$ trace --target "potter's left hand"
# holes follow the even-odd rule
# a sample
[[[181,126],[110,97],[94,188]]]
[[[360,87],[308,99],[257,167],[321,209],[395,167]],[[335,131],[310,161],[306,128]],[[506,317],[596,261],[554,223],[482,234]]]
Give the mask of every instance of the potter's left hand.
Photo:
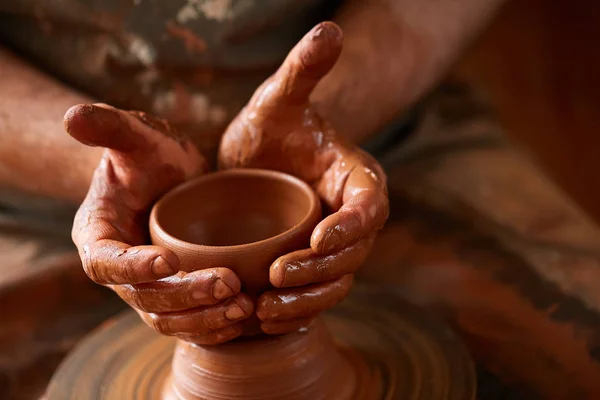
[[[279,70],[257,90],[249,103],[229,126],[223,138],[219,153],[220,168],[247,167],[274,169],[295,175],[313,186],[325,204],[333,213],[320,222],[312,233],[310,248],[285,255],[276,260],[270,269],[270,281],[276,289],[263,294],[257,301],[257,312],[265,332],[275,334],[290,332],[307,325],[314,316],[337,303],[347,295],[352,284],[353,276],[368,254],[377,231],[382,228],[388,216],[389,208],[385,175],[379,164],[369,155],[357,147],[346,143],[339,137],[331,126],[314,112],[309,101],[309,96],[316,85],[335,63],[342,48],[342,32],[334,23],[321,23],[305,36],[290,53]]]
[[[172,129],[166,121],[141,112],[119,110],[105,104],[73,106],[65,116],[65,128],[72,137],[87,145],[105,147],[104,155],[94,174],[88,194],[75,216],[72,235],[79,252],[85,272],[92,280],[113,290],[138,313],[146,323],[160,333],[200,344],[215,344],[231,340],[242,333],[242,320],[253,314],[252,300],[245,293],[240,293],[241,283],[233,271],[226,268],[205,269],[187,273],[180,271],[180,260],[174,252],[161,246],[149,245],[147,224],[151,207],[160,196],[180,183],[207,170],[208,164],[189,140]]]

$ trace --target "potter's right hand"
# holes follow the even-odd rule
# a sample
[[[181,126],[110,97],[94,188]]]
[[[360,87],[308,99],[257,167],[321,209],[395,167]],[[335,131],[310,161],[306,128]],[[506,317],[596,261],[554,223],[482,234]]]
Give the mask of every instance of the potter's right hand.
[[[90,189],[75,218],[72,235],[87,275],[97,283],[111,288],[138,312],[145,322],[162,334],[171,335],[200,344],[215,344],[230,340],[242,334],[240,321],[252,314],[253,304],[247,296],[240,293],[240,281],[233,271],[226,268],[207,269],[189,273],[179,272],[179,259],[171,250],[148,244],[147,220],[150,209],[159,196],[186,179],[206,171],[207,165],[204,159],[187,139],[169,127],[165,121],[140,112],[122,111],[106,105],[76,105],[65,114],[65,128],[72,137],[89,146],[100,146],[106,149],[92,180]]]

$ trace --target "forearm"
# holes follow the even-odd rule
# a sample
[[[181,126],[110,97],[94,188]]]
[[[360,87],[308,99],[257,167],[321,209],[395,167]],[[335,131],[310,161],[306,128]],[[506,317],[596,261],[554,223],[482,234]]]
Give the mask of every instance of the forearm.
[[[62,120],[65,111],[75,104],[92,102],[91,100],[44,75],[10,53],[0,48],[0,119],[0,189],[16,190],[72,202],[79,203],[85,196],[93,173],[101,154],[102,149],[83,146],[65,133]]]
[[[345,36],[344,49],[336,66],[315,90],[312,99],[319,112],[335,126],[339,132],[356,142],[360,142],[386,125],[430,90],[444,75],[471,40],[486,24],[505,0],[365,0],[349,2],[334,20],[342,27]]]
[[[503,0],[427,0],[365,0],[352,2],[345,7],[336,19],[345,32],[345,47],[338,64],[317,88],[312,98],[318,110],[343,134],[358,143],[391,121],[405,108],[419,98],[435,84],[475,33],[482,27]],[[80,203],[86,193],[93,171],[100,157],[101,150],[82,146],[63,132],[62,117],[65,111],[74,104],[91,102],[89,99],[61,85],[9,54],[0,50],[0,141],[0,186]]]

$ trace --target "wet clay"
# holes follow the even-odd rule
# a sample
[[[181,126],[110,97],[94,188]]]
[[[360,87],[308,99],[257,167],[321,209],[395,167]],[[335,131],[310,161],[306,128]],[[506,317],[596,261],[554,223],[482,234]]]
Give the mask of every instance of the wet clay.
[[[408,393],[423,393],[425,399],[471,399],[474,392],[473,371],[467,356],[460,352],[458,370],[443,368],[444,373],[457,373],[462,379],[451,379],[447,376],[422,378],[448,361],[434,350],[454,352],[455,348],[444,349],[444,345],[427,343],[419,349],[420,342],[428,336],[420,330],[427,326],[407,328],[405,318],[395,311],[398,303],[380,293],[372,293],[357,300],[335,317],[305,321],[302,328],[284,335],[264,335],[256,315],[243,321],[243,336],[224,344],[209,346],[197,344],[194,338],[161,339],[175,346],[170,371],[167,362],[161,367],[148,359],[138,371],[145,374],[145,364],[161,370],[161,386],[156,386],[157,377],[145,376],[140,380],[132,376],[113,379],[108,386],[134,385],[130,398],[161,398],[171,400],[214,400],[239,398],[261,400],[366,399],[401,399]],[[228,267],[240,278],[241,292],[253,299],[272,287],[269,279],[269,267],[280,256],[309,246],[311,232],[321,218],[320,202],[313,190],[301,180],[280,172],[250,169],[235,169],[202,176],[179,186],[160,199],[150,214],[150,232],[153,244],[163,246],[177,254],[180,260],[180,275],[208,268]],[[171,353],[154,346],[139,356],[166,355],[167,360]],[[131,353],[126,363],[132,367],[139,362]],[[413,335],[413,343],[405,342],[406,334]],[[96,389],[88,388],[78,393],[94,393]],[[405,316],[419,320],[419,312]],[[121,397],[130,390],[121,386]],[[145,341],[153,336],[144,331]],[[124,346],[127,339],[123,336],[119,340]],[[71,397],[63,389],[62,398]],[[406,373],[412,380],[400,376]],[[451,393],[462,393],[457,398]],[[141,344],[141,337],[134,342]],[[450,390],[456,384],[457,391]]]
[[[309,246],[311,233],[321,218],[321,204],[316,194],[307,184],[292,176],[275,171],[251,169],[233,169],[199,177],[174,189],[157,202],[150,215],[150,232],[153,244],[172,250],[179,258],[181,271],[191,272],[208,268],[228,267],[237,275],[242,284],[241,291],[255,301],[265,290],[273,288],[269,280],[269,268],[278,257]],[[200,346],[193,339],[177,341],[171,373],[164,387],[163,399],[231,399],[241,396],[248,399],[303,399],[328,398],[351,399],[354,392],[352,385],[340,386],[342,382],[355,382],[355,373],[348,361],[337,352],[330,334],[320,323],[312,324],[300,331],[280,336],[267,336],[262,333],[260,321],[255,314],[243,321],[243,338],[217,346]]]
[[[321,321],[317,321],[304,331],[258,339],[243,339],[216,346],[199,346],[189,343],[181,342],[176,345],[172,366],[171,376],[168,378],[163,395],[164,400],[197,399],[232,399],[236,398],[268,400],[285,399],[289,400],[330,399],[352,399],[356,389],[357,371],[349,361],[337,349],[329,332]]]
[[[337,400],[345,398],[355,400],[470,400],[475,398],[476,382],[472,363],[462,344],[446,326],[423,310],[408,303],[399,295],[384,289],[357,284],[345,301],[322,315],[322,323],[316,320],[308,331],[265,339],[258,348],[240,340],[217,346],[198,347],[190,344],[178,344],[176,339],[158,334],[149,328],[131,311],[104,325],[80,344],[65,360],[55,374],[47,390],[47,400],[104,400],[123,399],[140,400],[164,398],[223,399],[280,399]],[[203,360],[200,364],[179,372],[189,376],[192,372],[195,378],[210,370],[225,372],[222,378],[239,391],[235,397],[228,394],[218,396],[218,380],[211,378],[204,382],[214,384],[201,386],[190,380],[186,389],[194,392],[194,396],[186,397],[175,393],[169,382],[174,349],[174,360]],[[283,367],[291,364],[283,355],[294,355],[301,346],[308,351],[303,356],[314,369],[295,367],[299,374],[290,379]],[[335,383],[339,392],[332,394],[310,390],[315,381],[322,388],[328,389]],[[340,368],[330,375],[330,382],[322,382],[325,372],[337,364]],[[268,386],[255,387],[255,381],[268,378]],[[324,356],[324,363],[317,365],[316,358]],[[241,352],[242,348],[251,350],[247,356]],[[269,350],[286,352],[272,355]],[[254,356],[257,363],[248,367]],[[229,364],[224,371],[223,361]]]
[[[243,292],[257,294],[273,287],[269,284],[269,267],[280,256],[309,246],[311,233],[321,218],[321,207],[319,199],[309,186],[297,178],[279,172],[253,169],[239,170],[234,169],[201,176],[174,189],[157,202],[150,216],[150,231],[152,242],[171,250],[178,255],[180,262],[180,271],[191,272],[201,269],[227,267],[234,271],[242,282]]]
[[[189,272],[210,268],[228,267],[237,275],[242,285],[241,291],[255,301],[261,293],[272,287],[269,281],[269,267],[279,256],[308,247],[312,230],[321,219],[321,206],[317,196],[308,185],[296,178],[279,172],[263,170],[239,170],[235,169],[202,176],[174,189],[157,202],[150,215],[150,232],[153,244],[172,250],[180,259],[180,271]],[[259,318],[254,315],[243,321],[243,336],[259,335],[253,339],[246,339],[222,346],[198,346],[193,340],[179,341],[176,347],[171,378],[165,387],[164,399],[206,399],[235,398],[241,393],[250,398],[268,399],[283,394],[290,398],[307,398],[305,381],[313,382],[309,391],[324,392],[338,391],[336,387],[328,389],[332,381],[327,378],[333,373],[349,370],[335,353],[325,332],[313,331],[309,334],[295,334],[269,339],[262,335]],[[273,378],[278,378],[280,389],[270,383]]]
[[[205,345],[225,342],[239,336],[241,324],[227,325],[244,320],[256,309],[263,331],[271,334],[292,332],[304,326],[320,313],[336,304],[348,294],[353,282],[353,276],[365,258],[379,229],[383,227],[389,212],[385,175],[376,161],[365,152],[341,139],[325,120],[318,116],[310,106],[309,95],[318,81],[333,65],[341,50],[342,33],[334,23],[324,22],[311,30],[290,53],[279,70],[259,88],[249,104],[224,134],[219,159],[222,169],[241,168],[260,168],[289,173],[312,186],[329,213],[312,231],[309,243],[284,254],[271,265],[269,280],[273,287],[253,302],[248,296],[250,277],[241,277],[246,290],[240,292],[242,283],[235,272],[225,263],[213,269],[206,268],[186,274],[175,251],[166,246],[148,246],[147,216],[157,199],[176,185],[203,172],[205,164],[190,142],[174,136],[164,121],[143,114],[128,112],[100,105],[79,105],[69,110],[65,117],[65,127],[71,136],[88,145],[108,147],[94,177],[90,191],[78,212],[73,227],[73,236],[88,276],[97,283],[109,287],[139,312],[143,320],[162,334],[173,335]],[[256,239],[244,237],[248,231],[267,235],[288,227],[280,216],[281,227],[263,226],[264,220],[251,219],[246,214],[230,217],[238,222],[234,228],[215,220],[194,227],[193,232],[176,232],[177,237],[188,243],[198,234],[207,243],[241,243]],[[245,208],[235,206],[220,214],[212,212],[201,217],[217,219],[219,214],[229,215]],[[238,192],[233,197],[242,201],[248,194]],[[199,232],[211,225],[210,232]],[[245,229],[244,220],[253,229]],[[218,238],[227,236],[224,242]]]
[[[270,283],[269,272],[271,265],[278,257],[309,246],[311,233],[321,218],[321,205],[318,197],[307,184],[296,178],[280,172],[254,169],[232,169],[202,176],[181,185],[167,194],[155,204],[150,217],[150,233],[153,244],[169,249],[179,257],[181,275],[198,270],[227,267],[236,274],[242,285],[237,303],[246,311],[243,303],[254,302],[262,292],[273,287]],[[259,319],[254,315],[243,321],[243,335],[262,333]]]

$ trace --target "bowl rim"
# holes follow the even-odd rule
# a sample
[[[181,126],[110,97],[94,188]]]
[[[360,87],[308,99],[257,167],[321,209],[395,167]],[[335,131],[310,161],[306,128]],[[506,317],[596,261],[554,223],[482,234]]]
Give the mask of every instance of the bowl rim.
[[[309,228],[313,230],[320,220],[322,211],[320,199],[310,185],[296,177],[280,171],[255,168],[236,168],[225,170],[220,170],[204,174],[186,181],[172,189],[159,198],[152,208],[149,220],[149,229],[152,236],[159,237],[162,241],[174,246],[204,253],[219,254],[245,253],[252,250],[269,247],[287,240]],[[168,233],[159,222],[157,215],[166,202],[177,196],[182,192],[206,182],[228,176],[245,177],[259,177],[273,179],[290,184],[300,189],[309,199],[309,209],[300,222],[289,229],[277,235],[258,241],[236,245],[226,246],[203,245],[184,241]]]

